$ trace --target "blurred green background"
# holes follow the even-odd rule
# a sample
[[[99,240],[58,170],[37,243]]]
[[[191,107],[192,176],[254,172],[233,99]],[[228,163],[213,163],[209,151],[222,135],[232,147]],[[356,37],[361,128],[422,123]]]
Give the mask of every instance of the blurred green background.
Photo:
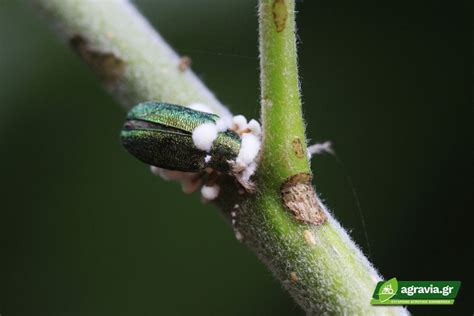
[[[27,3],[13,0],[0,0],[0,161],[1,183],[0,228],[0,315],[300,315],[304,314],[251,252],[239,243],[213,207],[201,204],[198,194],[183,196],[178,185],[162,181],[121,148],[118,136],[125,112],[102,88],[81,61],[65,46]],[[341,167],[330,155],[313,158],[316,186],[322,198],[367,254],[364,232],[346,175],[350,176],[359,195],[370,241],[371,259],[384,276],[407,280],[459,280],[463,282],[455,307],[411,307],[416,314],[472,313],[472,246],[472,110],[470,102],[470,36],[466,9],[436,2],[353,2],[298,1],[299,57],[308,138],[314,141],[332,140],[345,165]],[[233,112],[258,118],[259,110],[256,5],[254,1],[139,0],[136,4],[178,52],[192,57],[192,68]]]

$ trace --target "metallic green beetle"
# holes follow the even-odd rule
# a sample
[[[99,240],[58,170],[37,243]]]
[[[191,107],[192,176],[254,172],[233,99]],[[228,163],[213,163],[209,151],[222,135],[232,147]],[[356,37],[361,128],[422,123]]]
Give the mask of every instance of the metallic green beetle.
[[[228,161],[235,160],[240,150],[241,140],[238,134],[230,130],[219,132],[217,137],[213,143],[210,152],[206,152],[197,148],[194,144],[192,137],[192,133],[195,128],[204,123],[215,123],[220,117],[216,115],[198,111],[177,105],[155,102],[146,102],[137,105],[129,111],[121,133],[122,144],[132,155],[147,164],[166,169],[190,172],[197,172],[209,167],[222,172],[228,172],[230,168]],[[209,155],[210,159],[205,158]]]

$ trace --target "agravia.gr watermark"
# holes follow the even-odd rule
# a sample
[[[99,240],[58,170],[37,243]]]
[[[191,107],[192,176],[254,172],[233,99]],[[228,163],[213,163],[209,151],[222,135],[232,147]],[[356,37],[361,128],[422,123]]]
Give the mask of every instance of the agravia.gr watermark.
[[[453,305],[461,284],[461,281],[398,281],[395,277],[387,281],[382,281],[377,283],[371,302],[372,305]]]

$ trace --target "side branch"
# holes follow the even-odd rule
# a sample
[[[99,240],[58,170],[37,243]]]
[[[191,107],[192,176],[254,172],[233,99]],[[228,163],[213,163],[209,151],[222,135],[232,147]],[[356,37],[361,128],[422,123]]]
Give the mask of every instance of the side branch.
[[[310,167],[307,156],[304,125],[302,114],[299,87],[295,35],[294,2],[286,0],[277,0],[275,1],[260,1],[259,11],[260,67],[262,118],[264,138],[261,166],[263,174],[269,183],[279,187],[287,178],[303,173],[310,174]]]
[[[263,146],[257,180],[258,193],[242,212],[240,224],[245,241],[269,267],[289,292],[308,314],[353,315],[403,315],[407,313],[403,308],[384,308],[372,307],[369,302],[376,284],[381,278],[359,249],[339,224],[326,209],[317,197],[312,186],[310,166],[308,161],[299,89],[295,32],[295,0],[259,0],[259,9],[262,122],[264,131]]]

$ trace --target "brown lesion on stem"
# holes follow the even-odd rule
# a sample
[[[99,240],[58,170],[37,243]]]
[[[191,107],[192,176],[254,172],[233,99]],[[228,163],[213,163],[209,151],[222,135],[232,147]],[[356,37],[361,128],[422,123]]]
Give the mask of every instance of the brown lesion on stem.
[[[274,0],[272,10],[274,22],[276,27],[276,31],[279,32],[283,31],[285,28],[288,17],[287,5],[285,0]]]
[[[303,158],[305,157],[303,148],[301,140],[299,137],[295,137],[292,142],[293,151],[294,151],[296,157],[299,158]]]
[[[308,173],[299,173],[289,177],[282,185],[280,189],[281,198],[285,207],[290,210],[295,219],[299,221],[315,225],[321,225],[327,221],[327,217],[317,197],[311,182],[312,176]]]
[[[76,34],[70,38],[69,42],[71,46],[84,61],[99,77],[102,81],[109,85],[113,85],[119,82],[123,76],[125,69],[125,62],[113,53],[109,52],[104,52],[92,49],[89,45],[87,41],[83,36]]]
[[[290,278],[292,283],[295,284],[299,282],[299,279],[296,273],[297,272],[290,272]]]

